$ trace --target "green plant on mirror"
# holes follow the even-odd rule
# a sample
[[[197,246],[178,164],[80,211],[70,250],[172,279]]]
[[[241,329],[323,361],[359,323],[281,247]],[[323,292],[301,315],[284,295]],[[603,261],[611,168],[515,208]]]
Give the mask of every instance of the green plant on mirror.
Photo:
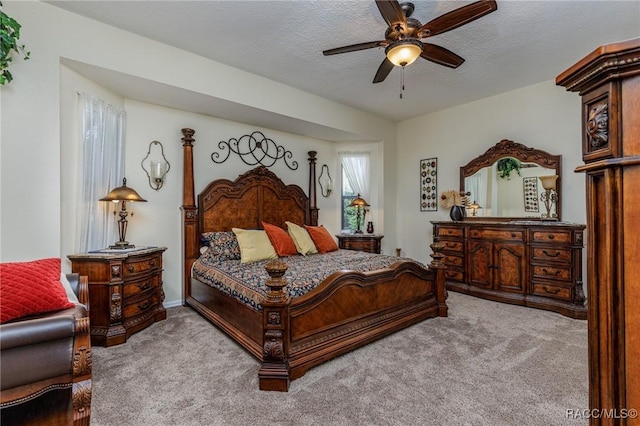
[[[4,85],[12,81],[13,77],[8,68],[13,59],[12,52],[16,52],[26,60],[30,58],[30,52],[25,50],[25,45],[19,45],[18,41],[20,37],[20,33],[21,25],[13,18],[5,14],[2,8],[2,2],[0,2],[0,17],[1,21],[0,26],[0,85]]]
[[[520,171],[521,167],[520,161],[514,158],[510,157],[506,157],[498,160],[497,165],[497,172],[499,177],[502,178],[510,179],[511,172],[514,171],[519,175],[521,175]]]

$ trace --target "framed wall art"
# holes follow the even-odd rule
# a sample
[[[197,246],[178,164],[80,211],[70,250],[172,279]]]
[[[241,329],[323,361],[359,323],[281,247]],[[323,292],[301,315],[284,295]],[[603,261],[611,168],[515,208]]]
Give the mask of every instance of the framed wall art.
[[[524,208],[525,212],[539,212],[538,195],[538,177],[523,177]]]
[[[437,158],[426,159],[420,160],[420,211],[438,211],[437,171]]]

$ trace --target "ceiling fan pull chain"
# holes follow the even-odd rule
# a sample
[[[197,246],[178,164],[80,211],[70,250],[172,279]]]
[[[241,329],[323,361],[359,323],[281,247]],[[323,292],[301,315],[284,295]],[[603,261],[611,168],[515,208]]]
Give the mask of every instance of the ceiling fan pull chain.
[[[401,86],[400,99],[403,99],[403,93],[405,88],[404,81],[404,74],[405,66],[402,66],[401,79]]]

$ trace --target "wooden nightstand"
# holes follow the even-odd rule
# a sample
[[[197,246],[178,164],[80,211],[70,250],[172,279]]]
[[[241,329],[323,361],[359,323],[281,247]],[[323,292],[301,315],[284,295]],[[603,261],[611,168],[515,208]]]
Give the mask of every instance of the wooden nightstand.
[[[381,240],[384,235],[368,234],[341,234],[336,236],[338,239],[340,249],[354,250],[359,251],[380,254],[381,250]]]
[[[89,288],[91,341],[93,345],[110,346],[125,343],[130,335],[143,329],[155,322],[166,318],[166,312],[163,306],[164,294],[162,286],[162,256],[167,247],[147,247],[128,251],[105,250],[97,252],[76,254],[68,256],[72,263],[72,271],[89,277]]]

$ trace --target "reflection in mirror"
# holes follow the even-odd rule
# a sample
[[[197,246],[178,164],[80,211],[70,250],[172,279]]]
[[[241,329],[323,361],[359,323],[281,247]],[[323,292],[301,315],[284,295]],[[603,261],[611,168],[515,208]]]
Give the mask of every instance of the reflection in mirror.
[[[545,191],[539,176],[555,175],[555,169],[546,168],[533,163],[525,162],[521,163],[519,172],[512,172],[509,177],[500,177],[496,162],[492,166],[484,167],[472,175],[464,178],[464,191],[470,193],[469,199],[480,207],[471,216],[484,217],[493,217],[540,218],[547,213],[546,207],[540,197]],[[557,212],[551,211],[549,217],[553,217]],[[555,209],[555,204],[551,207]]]
[[[474,219],[492,218],[539,219],[560,220],[560,205],[561,157],[508,140],[503,140],[460,169],[461,191],[470,193],[467,218]]]

